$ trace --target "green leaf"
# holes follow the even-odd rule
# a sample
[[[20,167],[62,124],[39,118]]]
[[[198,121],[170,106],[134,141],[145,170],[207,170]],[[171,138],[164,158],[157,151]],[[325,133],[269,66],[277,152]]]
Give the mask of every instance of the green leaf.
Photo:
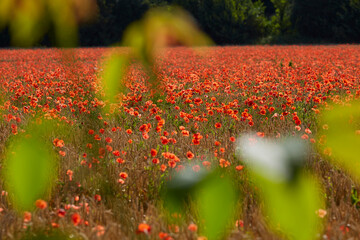
[[[102,78],[102,82],[105,94],[105,98],[111,103],[118,103],[119,99],[116,98],[119,94],[123,92],[125,88],[125,81],[124,81],[126,70],[128,63],[126,56],[117,54],[113,54],[108,60],[105,65],[103,74]]]
[[[189,203],[189,198],[196,190],[199,185],[199,183],[203,181],[207,174],[206,172],[202,171],[196,173],[192,170],[190,166],[186,166],[185,169],[180,172],[177,172],[171,176],[171,180],[166,183],[166,187],[164,193],[163,198],[165,206],[171,213],[183,213],[185,209],[185,205]]]
[[[273,226],[274,229],[279,228],[291,239],[303,240],[316,239],[316,235],[318,232],[319,222],[320,218],[316,215],[316,211],[323,205],[320,199],[319,191],[320,187],[315,179],[308,175],[300,175],[296,182],[288,183],[275,183],[260,177],[256,177],[258,185],[260,188],[264,199],[265,211],[269,219],[269,224]]]
[[[11,0],[4,0],[0,1],[0,29],[3,28],[9,19],[13,11],[13,6],[14,8],[15,1]]]
[[[275,229],[279,229],[287,236],[291,239],[302,240],[311,239],[315,239],[318,228],[319,218],[315,213],[321,208],[322,204],[319,191],[321,189],[318,183],[312,176],[304,174],[304,165],[306,157],[306,147],[300,140],[291,138],[283,141],[274,141],[266,140],[250,135],[245,135],[237,141],[239,145],[237,149],[243,158],[249,168],[252,178],[260,190],[261,196],[264,202],[265,213],[270,225]]]
[[[148,83],[150,83],[151,89],[155,96],[160,94],[159,87],[161,82],[157,75],[155,56],[159,53],[158,51],[167,46],[180,43],[187,46],[211,45],[212,41],[203,33],[198,29],[189,14],[180,9],[176,8],[171,9],[171,11],[165,8],[156,8],[147,12],[143,19],[132,24],[125,30],[122,45],[131,47],[135,56],[141,60],[149,77]]]
[[[49,192],[52,183],[55,175],[55,164],[53,155],[51,153],[51,148],[42,138],[44,131],[49,128],[42,126],[37,129],[33,127],[31,133],[25,136],[20,136],[15,139],[10,146],[6,156],[4,173],[6,180],[7,189],[11,196],[15,206],[19,211],[30,210],[34,207],[34,204],[37,199],[44,199]]]
[[[36,43],[44,33],[47,22],[43,20],[45,13],[45,5],[40,1],[23,1],[22,4],[16,5],[14,6],[12,19],[10,19],[10,24],[11,38],[12,44],[24,47],[28,47]]]
[[[76,47],[78,40],[78,26],[76,17],[73,10],[74,6],[72,1],[53,0],[47,2],[49,13],[52,19],[55,30],[56,42],[59,47]]]
[[[230,179],[226,177],[221,177],[216,175],[212,175],[205,180],[197,189],[197,207],[199,211],[200,222],[204,221],[204,229],[203,234],[208,237],[209,240],[216,239],[222,239],[226,232],[226,228],[233,217],[236,201],[236,194],[233,186]]]
[[[358,180],[360,180],[360,163],[359,159],[360,151],[360,137],[359,133],[360,127],[360,103],[355,102],[348,106],[334,106],[332,110],[325,112],[321,122],[322,134],[326,136],[326,141],[324,148],[328,154],[331,153],[331,156],[334,156],[334,160],[341,164],[344,167]]]

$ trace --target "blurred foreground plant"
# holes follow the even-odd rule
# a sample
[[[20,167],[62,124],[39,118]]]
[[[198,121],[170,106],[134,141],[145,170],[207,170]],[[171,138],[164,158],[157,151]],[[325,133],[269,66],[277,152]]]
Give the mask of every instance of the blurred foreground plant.
[[[35,207],[35,201],[39,199],[45,199],[49,197],[52,184],[57,176],[55,157],[51,149],[52,149],[51,142],[45,137],[47,133],[53,131],[55,127],[54,123],[47,120],[44,121],[39,118],[38,119],[26,127],[26,132],[17,135],[10,139],[4,165],[3,174],[5,177],[7,190],[10,194],[14,207],[20,212],[26,210],[33,210]]]
[[[250,135],[245,135],[239,139],[237,147],[237,155],[246,162],[249,167],[251,176],[259,190],[264,203],[265,216],[269,216],[269,224],[274,230],[279,228],[290,239],[300,239],[304,240],[311,239],[315,239],[319,229],[320,223],[316,211],[321,208],[323,204],[320,195],[320,185],[314,176],[307,174],[304,170],[304,165],[306,157],[306,147],[303,142],[296,139],[287,139],[282,142],[274,142]]]
[[[55,31],[55,36],[58,46],[65,47],[75,47],[77,44],[77,39],[78,23],[82,21],[88,21],[94,17],[96,12],[96,2],[93,0],[16,0],[0,0],[0,30],[8,25],[12,39],[12,44],[15,46],[28,47],[32,46],[38,42],[53,24]]]
[[[358,182],[360,179],[360,163],[359,159],[360,149],[360,103],[355,101],[345,105],[339,105],[329,106],[329,110],[324,112],[319,127],[320,131],[318,143],[321,151],[326,156],[331,158],[335,162],[347,170]]]
[[[236,203],[237,195],[234,187],[230,178],[221,174],[220,172],[209,172],[202,170],[195,173],[191,166],[186,166],[184,169],[172,175],[171,180],[167,182],[166,188],[163,197],[164,204],[167,210],[171,213],[176,213],[184,215],[192,202],[195,201],[195,208],[198,213],[200,228],[200,232],[210,240],[215,239],[221,239],[226,235],[228,226],[234,215],[234,211]]]
[[[173,44],[180,44],[191,47],[194,46],[204,46],[212,44],[211,40],[197,28],[192,18],[183,10],[176,8],[169,9],[161,8],[150,10],[143,19],[130,25],[125,32],[121,45],[131,47],[130,55],[122,55],[116,52],[112,54],[106,62],[105,62],[101,85],[103,86],[105,97],[110,103],[119,103],[119,95],[124,91],[126,70],[129,65],[130,59],[135,58],[141,61],[149,77],[148,84],[153,94],[157,95],[161,94],[161,81],[158,76],[157,71],[157,67],[155,59],[159,51],[163,48]]]

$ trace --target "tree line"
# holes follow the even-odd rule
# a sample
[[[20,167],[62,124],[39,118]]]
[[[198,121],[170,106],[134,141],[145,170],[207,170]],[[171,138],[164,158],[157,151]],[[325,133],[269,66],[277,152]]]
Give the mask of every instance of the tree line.
[[[179,6],[187,10],[194,18],[198,24],[200,29],[207,33],[218,45],[276,43],[356,43],[360,42],[360,0],[130,0],[96,0],[98,5],[97,18],[92,22],[80,25],[79,30],[79,42],[81,46],[106,46],[114,44],[121,40],[123,32],[129,24],[139,19],[152,7],[166,7],[170,10],[172,6]],[[6,28],[1,32],[0,41],[0,46],[5,47],[10,46],[10,35]],[[54,41],[51,30],[38,45],[41,46],[52,46]]]

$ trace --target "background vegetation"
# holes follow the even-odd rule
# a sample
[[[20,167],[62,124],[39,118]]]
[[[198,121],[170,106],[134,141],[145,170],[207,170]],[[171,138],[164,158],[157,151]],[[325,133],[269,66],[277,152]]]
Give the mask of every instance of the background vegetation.
[[[98,6],[96,19],[82,24],[79,29],[79,45],[84,46],[106,46],[119,42],[126,27],[132,22],[141,18],[148,9],[158,6],[169,6],[178,5],[184,8],[194,16],[200,28],[208,34],[217,44],[224,45],[234,44],[289,43],[355,43],[360,41],[360,0],[354,0],[224,0],[135,0],[131,1],[125,0],[96,0]],[[0,47],[10,47],[9,29],[3,29],[0,36]],[[54,46],[54,31],[50,32],[40,41],[39,46]]]

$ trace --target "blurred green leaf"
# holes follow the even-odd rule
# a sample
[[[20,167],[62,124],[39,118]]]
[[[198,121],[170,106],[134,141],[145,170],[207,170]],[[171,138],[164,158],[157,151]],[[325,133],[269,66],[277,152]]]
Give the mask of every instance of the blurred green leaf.
[[[257,185],[263,194],[266,214],[269,216],[270,225],[274,228],[279,228],[291,239],[306,240],[315,239],[318,232],[319,222],[319,218],[316,214],[316,211],[322,207],[322,203],[320,199],[319,190],[321,189],[315,179],[308,175],[300,175],[296,182],[288,183],[275,183],[258,176],[256,177]]]
[[[222,176],[216,172],[212,173],[205,171],[194,172],[190,166],[186,166],[184,170],[182,170],[171,177],[171,181],[167,183],[164,197],[163,197],[165,208],[171,212],[169,213],[177,213],[184,214],[195,200],[196,208],[199,212],[199,225],[204,235],[208,237],[209,240],[222,238],[226,232],[226,227],[233,216],[236,202],[236,193],[230,179]]]
[[[348,106],[334,106],[332,110],[325,112],[321,124],[322,134],[327,137],[322,139],[326,141],[323,147],[326,154],[334,156],[334,160],[340,163],[344,167],[358,180],[360,180],[360,163],[359,159],[360,151],[360,102],[355,102]]]
[[[183,213],[186,203],[188,203],[189,198],[196,190],[198,186],[204,179],[208,173],[202,171],[195,173],[190,167],[186,167],[185,169],[178,173],[172,175],[171,180],[167,182],[166,187],[163,198],[164,199],[165,207],[172,213]]]
[[[213,175],[205,180],[197,189],[197,205],[199,212],[200,222],[204,221],[204,235],[208,237],[209,240],[216,239],[222,239],[226,231],[226,228],[229,223],[229,221],[233,218],[236,201],[236,194],[233,186],[230,179],[226,177],[219,178],[220,176]]]
[[[319,217],[314,213],[322,207],[319,190],[321,189],[318,183],[312,176],[304,174],[304,165],[306,157],[306,144],[298,139],[291,138],[281,141],[272,141],[268,139],[259,138],[253,135],[244,135],[238,141],[238,146],[236,149],[246,163],[249,168],[252,178],[262,194],[261,196],[264,202],[265,213],[268,218],[269,224],[276,230],[280,230],[291,239],[303,240],[315,238],[318,229]]]
[[[114,54],[106,61],[102,78],[102,85],[104,89],[105,94],[105,98],[111,103],[118,103],[119,99],[116,98],[119,94],[124,92],[125,86],[125,77],[126,71],[128,64],[128,60],[126,56],[118,54]]]
[[[26,0],[20,3],[13,5],[14,9],[11,9],[12,15],[11,14],[12,19],[10,19],[10,29],[12,36],[12,44],[17,46],[28,47],[34,44],[39,41],[45,30],[46,21],[42,21],[45,16],[45,6],[44,1]]]
[[[18,136],[11,143],[7,152],[4,173],[8,191],[12,196],[13,202],[16,208],[20,211],[33,209],[35,201],[40,198],[45,199],[51,187],[52,180],[56,175],[54,158],[51,152],[51,146],[44,141],[43,136],[49,130],[49,126],[44,126],[47,124],[41,124],[41,125],[28,128],[27,135],[22,134]]]
[[[77,45],[78,37],[78,28],[75,13],[73,7],[73,2],[70,0],[52,0],[48,1],[49,13],[53,20],[55,26],[55,30],[57,45],[61,47],[74,47]]]
[[[9,19],[12,13],[12,12],[15,2],[14,0],[1,0],[0,3],[0,29],[5,26],[5,25]]]
[[[122,45],[131,47],[135,56],[141,60],[150,77],[149,80],[150,86],[155,95],[159,94],[159,89],[160,81],[157,76],[155,57],[159,50],[168,46],[182,44],[190,47],[199,45],[203,46],[212,44],[212,41],[202,32],[197,28],[195,23],[188,13],[178,8],[171,8],[171,10],[164,8],[156,8],[147,12],[143,19],[130,25],[124,33]]]

